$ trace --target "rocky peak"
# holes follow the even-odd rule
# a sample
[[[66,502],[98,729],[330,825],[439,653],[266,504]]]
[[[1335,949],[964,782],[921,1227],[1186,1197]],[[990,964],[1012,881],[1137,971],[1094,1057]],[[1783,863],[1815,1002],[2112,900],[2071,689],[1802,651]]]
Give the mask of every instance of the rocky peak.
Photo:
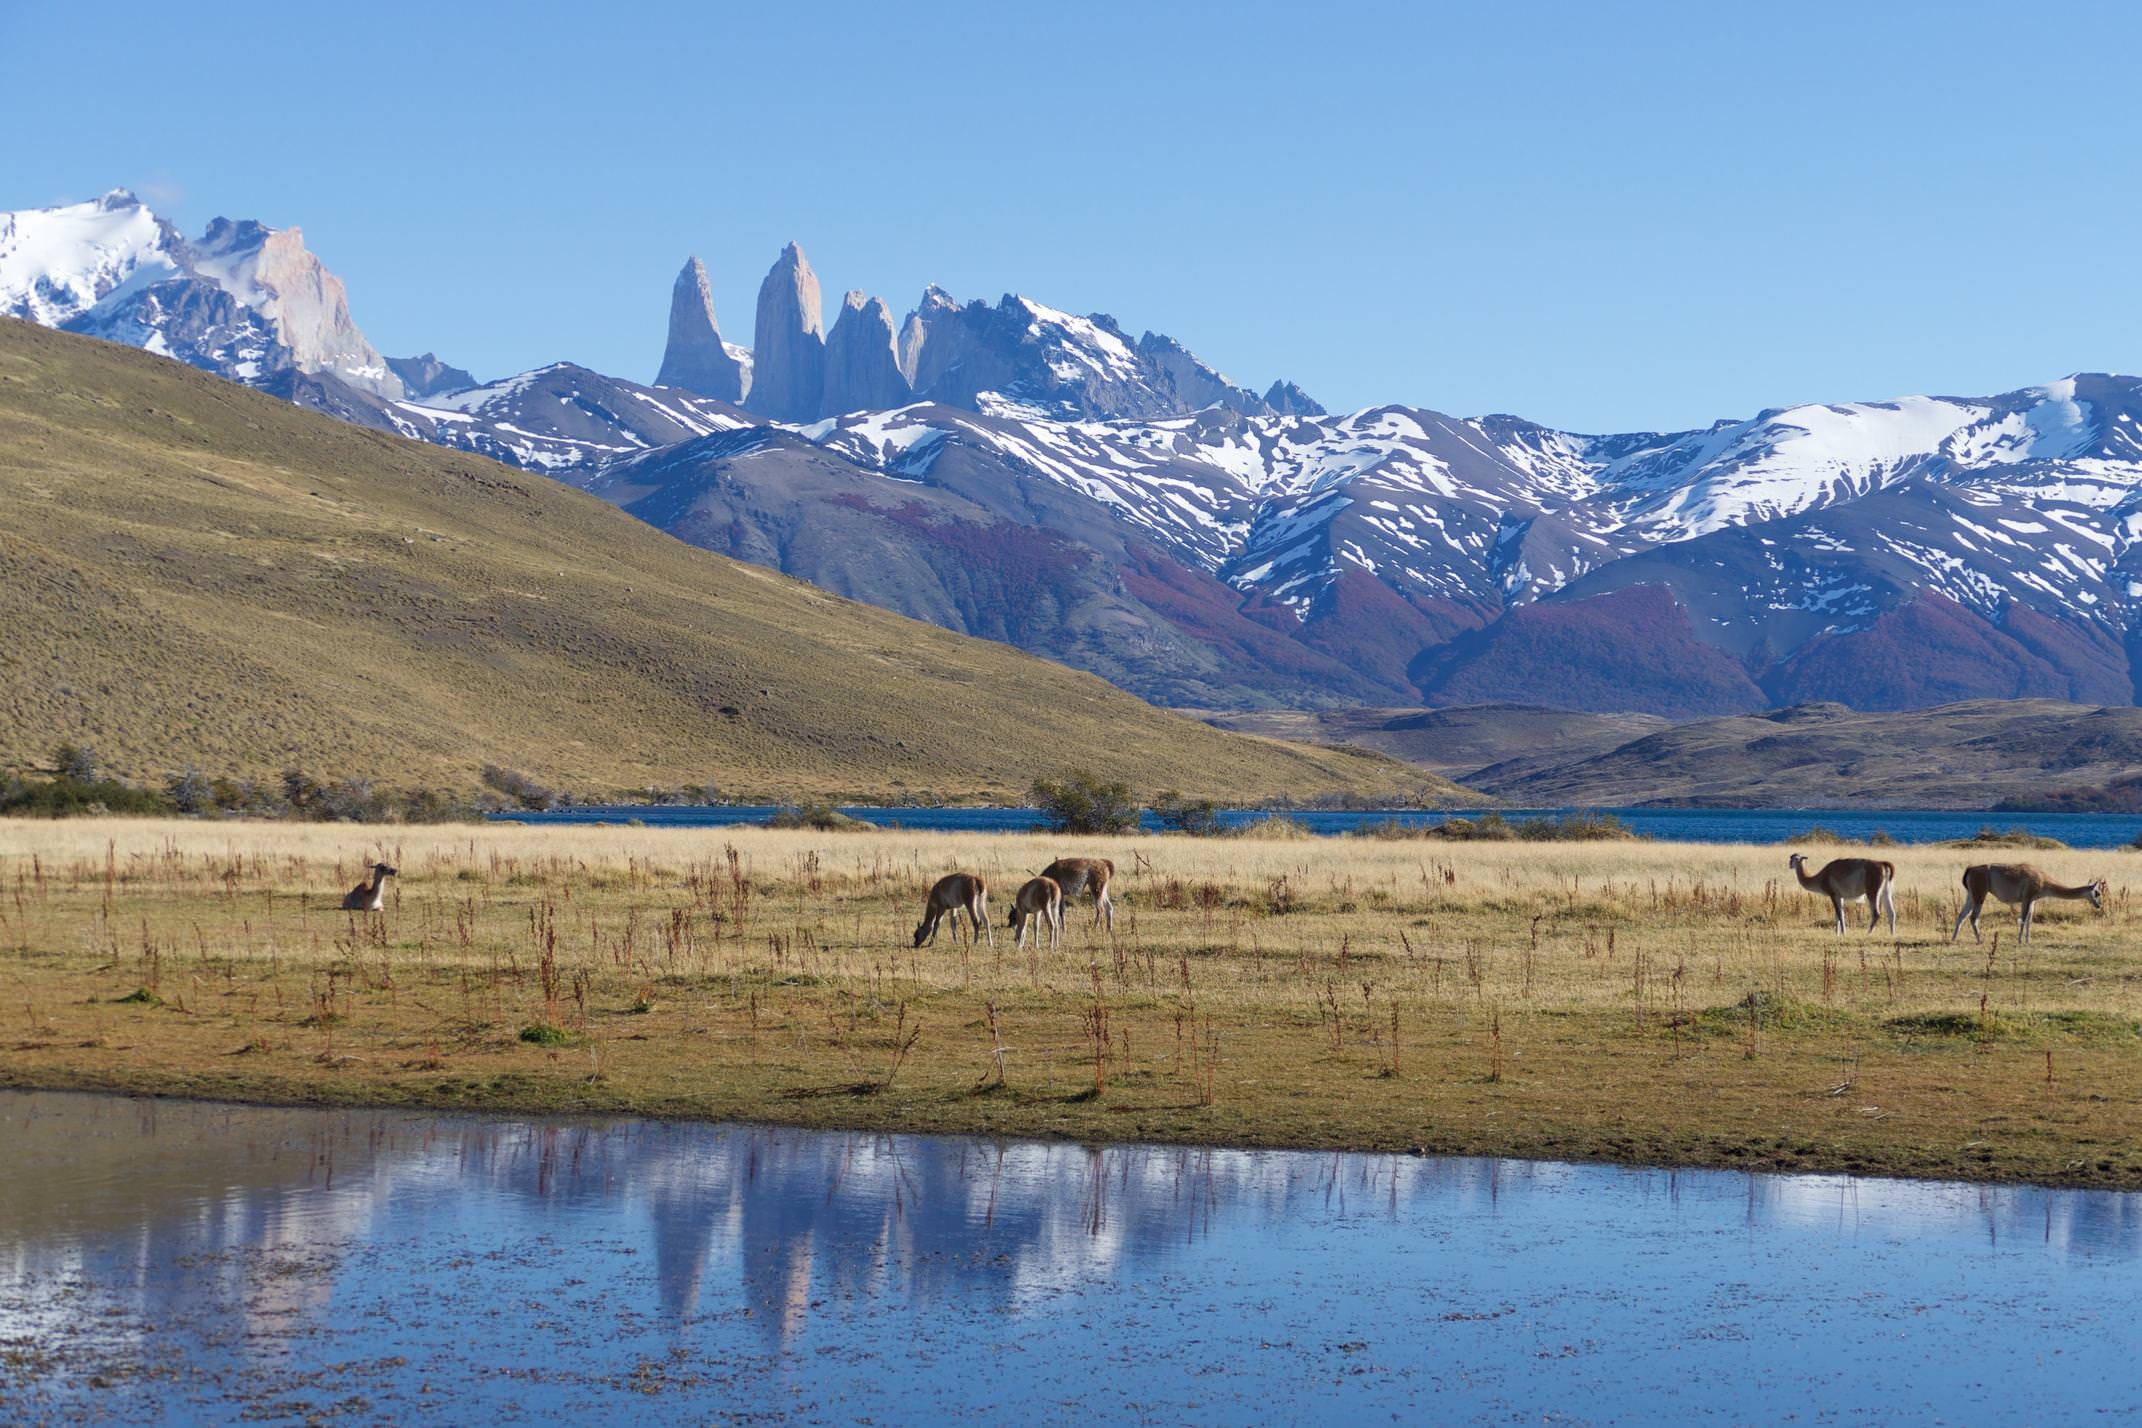
[[[775,420],[806,421],[816,419],[822,406],[825,365],[821,294],[818,280],[799,246],[793,241],[786,246],[761,285],[756,308],[753,381],[745,403],[750,409]]]
[[[1273,414],[1311,417],[1328,415],[1327,410],[1296,384],[1282,379],[1274,381],[1263,397],[1264,406]]]
[[[1136,350],[1139,361],[1151,374],[1152,384],[1184,411],[1194,411],[1217,405],[1248,414],[1262,414],[1266,404],[1252,392],[1236,386],[1173,338],[1148,331],[1140,337]]]
[[[919,312],[911,312],[905,320],[898,337],[898,355],[900,370],[904,379],[913,387],[921,351],[926,337],[926,328]]]
[[[386,359],[387,365],[403,383],[406,395],[414,399],[419,399],[469,390],[480,385],[473,375],[463,369],[449,365],[429,351],[415,357]]]
[[[328,372],[348,385],[390,399],[404,396],[403,384],[351,318],[344,284],[306,248],[300,227],[272,229],[255,221],[219,218],[213,220],[193,248],[192,264],[195,274],[217,284],[245,306],[266,317],[297,368],[308,373]]]
[[[194,247],[204,256],[219,257],[257,250],[267,241],[273,231],[256,220],[233,220],[219,215],[211,221]]]
[[[656,385],[682,389],[729,402],[744,402],[749,386],[749,371],[720,336],[706,267],[697,256],[691,256],[678,275],[673,288],[667,343]]]
[[[895,345],[894,319],[884,300],[853,289],[844,296],[842,310],[826,342],[822,409],[825,414],[884,410],[906,405],[913,395]]]

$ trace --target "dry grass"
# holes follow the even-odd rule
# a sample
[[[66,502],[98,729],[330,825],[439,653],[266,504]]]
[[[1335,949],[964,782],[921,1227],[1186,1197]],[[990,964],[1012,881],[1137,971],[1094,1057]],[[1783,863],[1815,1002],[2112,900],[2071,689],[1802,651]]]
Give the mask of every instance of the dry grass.
[[[0,1082],[242,1097],[540,1110],[591,1109],[905,1129],[1476,1152],[2142,1186],[2142,990],[2133,961],[2132,852],[2034,854],[2057,878],[2113,880],[2107,914],[2063,904],[2044,914],[2035,945],[1948,943],[1962,855],[1898,848],[1900,935],[1833,937],[1816,902],[1789,881],[1783,848],[1628,844],[1475,844],[1147,839],[1081,841],[1120,866],[1116,936],[1091,931],[1080,907],[1063,953],[1015,952],[1001,923],[1015,882],[1070,846],[1042,837],[599,828],[435,830],[110,821],[0,825]],[[928,881],[954,865],[981,870],[995,887],[996,945],[907,945]],[[351,917],[335,904],[377,854],[404,869],[383,916]]]
[[[93,747],[111,773],[156,783],[186,769],[270,781],[294,765],[318,776],[470,792],[486,762],[580,793],[715,785],[734,799],[1005,797],[1081,766],[1147,789],[1172,787],[1235,801],[1353,795],[1385,802],[1470,800],[1443,780],[1364,750],[1326,750],[1234,735],[1152,707],[1091,675],[862,605],[681,543],[597,498],[532,473],[344,424],[150,354],[0,318],[0,759],[0,772],[40,765],[62,740]]]

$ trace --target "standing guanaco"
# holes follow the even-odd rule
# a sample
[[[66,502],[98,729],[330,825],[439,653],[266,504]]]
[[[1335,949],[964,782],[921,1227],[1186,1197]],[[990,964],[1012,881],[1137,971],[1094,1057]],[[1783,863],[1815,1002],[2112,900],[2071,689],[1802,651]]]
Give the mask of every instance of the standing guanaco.
[[[1893,896],[1895,865],[1882,859],[1846,858],[1833,860],[1811,875],[1806,871],[1804,854],[1793,853],[1788,862],[1803,888],[1828,896],[1832,903],[1836,931],[1841,935],[1845,930],[1845,904],[1865,900],[1870,906],[1870,921],[1867,930],[1870,934],[1886,910],[1892,936],[1897,928]]]
[[[1044,875],[1031,878],[1017,891],[1008,923],[1015,935],[1015,949],[1023,945],[1028,932],[1038,921],[1046,924],[1052,953],[1058,948],[1063,928],[1063,889],[1053,878]],[[1040,935],[1036,930],[1035,941],[1038,949]]]
[[[2031,864],[1985,864],[1967,867],[1962,879],[1967,899],[1952,932],[1952,944],[1959,938],[1962,927],[1968,920],[1976,940],[1982,940],[1978,924],[1983,903],[1989,895],[2004,903],[2020,905],[2019,942],[2030,941],[2036,904],[2049,899],[2087,900],[2095,910],[2102,911],[2108,885],[2102,877],[2084,885],[2066,886],[2055,883],[2043,872]]]
[[[1097,926],[1105,916],[1108,930],[1113,931],[1113,905],[1109,890],[1114,871],[1113,861],[1103,858],[1058,858],[1038,875],[1058,882],[1066,901],[1082,892],[1091,894],[1094,901],[1094,922]]]

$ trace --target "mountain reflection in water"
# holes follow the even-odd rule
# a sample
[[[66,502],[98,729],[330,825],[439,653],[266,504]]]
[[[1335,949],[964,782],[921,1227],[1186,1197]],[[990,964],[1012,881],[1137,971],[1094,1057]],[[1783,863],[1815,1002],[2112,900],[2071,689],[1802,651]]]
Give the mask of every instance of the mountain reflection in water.
[[[1224,1421],[1432,1410],[1441,1418],[1561,1411],[1581,1420],[1859,1411],[1889,1417],[2046,1417],[2142,1405],[2124,1340],[2142,1234],[2142,1196],[1854,1179],[1668,1172],[1524,1162],[981,1141],[629,1121],[509,1121],[405,1113],[236,1107],[48,1093],[0,1093],[0,1361],[29,1367],[0,1381],[0,1417],[294,1417],[344,1403],[359,1421],[491,1410],[564,1417],[665,1397],[676,1412],[909,1421],[1076,1400],[1097,1413]],[[1699,1386],[1763,1382],[1762,1406]]]

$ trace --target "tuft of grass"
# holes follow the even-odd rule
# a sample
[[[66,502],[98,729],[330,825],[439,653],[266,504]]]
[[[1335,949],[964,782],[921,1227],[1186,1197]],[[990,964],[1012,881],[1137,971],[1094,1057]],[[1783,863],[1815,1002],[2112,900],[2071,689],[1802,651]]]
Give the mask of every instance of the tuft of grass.
[[[2111,1047],[2131,1045],[2142,1040],[2142,1019],[2100,1012],[2069,1010],[2050,1012],[2013,1011],[1980,1013],[1973,1011],[1944,1010],[1912,1013],[1889,1018],[1882,1024],[1893,1034],[1906,1040],[1934,1040],[2003,1041],[2037,1045],[2051,1041]]]
[[[1945,841],[1935,845],[1943,848],[1960,850],[1993,849],[2064,850],[2069,846],[2062,841],[2048,836],[2034,834],[2018,826],[2000,832],[1990,826],[1984,826],[1970,837]]]
[[[546,1022],[538,1021],[524,1026],[517,1035],[520,1042],[548,1047],[568,1045],[578,1039],[575,1034],[562,1027]]]
[[[1710,1035],[1745,1037],[1752,1019],[1763,1033],[1837,1032],[1852,1027],[1856,1021],[1848,1012],[1765,990],[1755,990],[1730,1005],[1710,1007],[1697,1012],[1692,1019],[1695,1028]]]
[[[144,986],[126,995],[112,999],[117,1004],[135,1004],[151,1006],[163,1006],[165,1000]]]

